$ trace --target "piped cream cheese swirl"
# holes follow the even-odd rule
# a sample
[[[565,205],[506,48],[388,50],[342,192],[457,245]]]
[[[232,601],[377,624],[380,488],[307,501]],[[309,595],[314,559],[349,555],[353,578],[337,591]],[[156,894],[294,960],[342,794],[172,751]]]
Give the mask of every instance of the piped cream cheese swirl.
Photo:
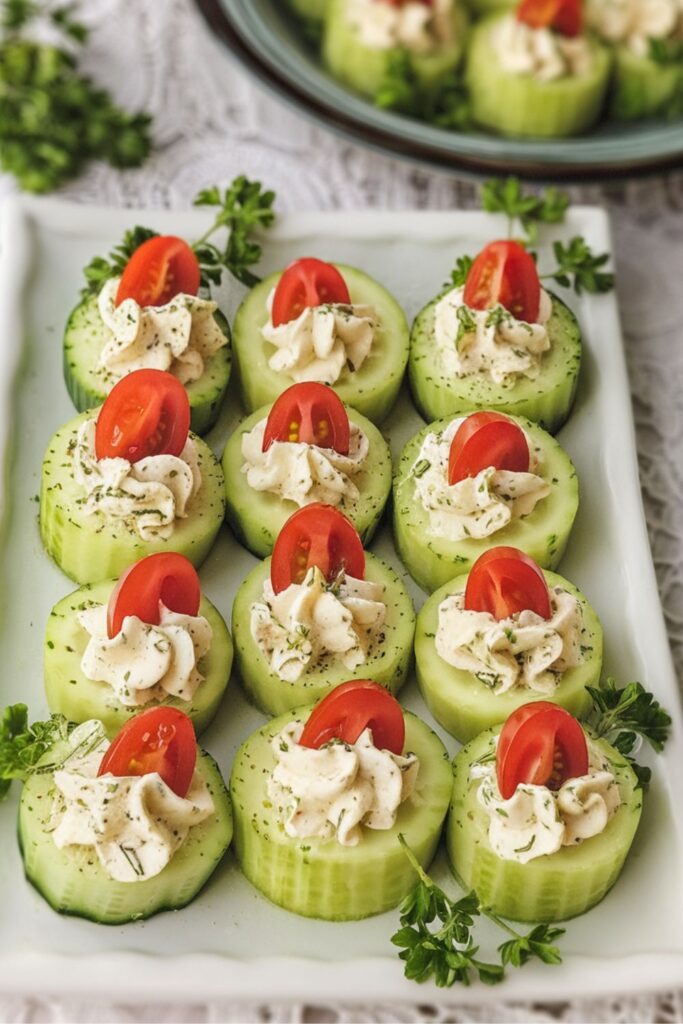
[[[511,12],[491,27],[491,40],[502,69],[510,74],[530,76],[541,82],[550,82],[566,77],[588,74],[592,68],[593,56],[588,40],[584,35],[568,37],[548,28],[534,28],[517,19],[515,14]]]
[[[417,54],[426,54],[438,47],[449,43],[453,36],[453,25],[452,12],[455,0],[433,0],[429,4],[416,0],[412,0],[399,4],[393,4],[383,0],[347,0],[346,14],[349,25],[356,32],[361,43],[371,49],[382,50],[403,47]]]
[[[584,5],[586,22],[602,38],[613,43],[623,44],[639,56],[648,56],[651,39],[662,40],[672,38],[683,38],[683,4],[678,0],[588,0]]]

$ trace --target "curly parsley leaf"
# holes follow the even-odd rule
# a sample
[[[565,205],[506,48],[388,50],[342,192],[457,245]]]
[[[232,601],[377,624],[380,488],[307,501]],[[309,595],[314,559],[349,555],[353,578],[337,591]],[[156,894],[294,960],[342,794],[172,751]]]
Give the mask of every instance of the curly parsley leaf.
[[[572,287],[577,294],[584,292],[598,294],[610,291],[614,288],[615,278],[613,273],[603,270],[610,258],[608,253],[595,255],[583,237],[576,236],[565,246],[560,240],[554,243],[553,250],[558,266],[553,272],[542,275],[541,279],[551,279],[567,289]]]
[[[203,288],[220,281],[224,270],[228,270],[237,280],[250,288],[261,280],[249,269],[261,260],[262,248],[257,239],[258,232],[271,226],[275,218],[273,207],[275,193],[270,190],[263,190],[260,182],[250,180],[240,174],[223,193],[216,186],[201,191],[193,202],[195,206],[217,207],[218,211],[211,227],[193,247],[200,264]],[[222,249],[209,240],[220,228],[227,228],[229,232],[226,243]]]
[[[437,88],[426,88],[415,74],[410,55],[406,49],[399,49],[389,53],[384,77],[374,97],[375,106],[393,111],[452,130],[466,130],[472,125],[469,96],[461,79],[456,74]]]
[[[455,268],[452,270],[450,282],[447,282],[446,286],[449,287],[459,288],[464,287],[470,270],[474,261],[468,254],[457,258]]]
[[[561,963],[561,955],[559,949],[554,943],[565,933],[564,929],[547,925],[538,925],[527,935],[511,939],[503,943],[498,947],[503,965],[508,965],[519,968],[524,966],[531,959],[535,957],[547,964],[555,965]]]
[[[649,38],[649,51],[648,55],[656,64],[679,66],[683,61],[683,40],[671,38],[669,39]]]
[[[481,203],[484,210],[491,213],[502,213],[508,218],[509,232],[512,235],[516,222],[520,224],[529,242],[535,242],[538,236],[538,224],[555,224],[563,222],[570,202],[569,195],[552,186],[547,188],[537,195],[525,193],[518,178],[509,177],[505,179],[492,179],[485,182],[481,189]]]
[[[48,750],[58,741],[66,739],[73,726],[62,715],[52,715],[50,719],[28,725],[28,710],[25,704],[20,703],[6,707],[0,720],[0,799],[5,797],[13,779],[24,779],[34,771],[38,763]]]
[[[125,232],[122,242],[113,248],[107,257],[94,257],[84,270],[86,284],[81,292],[82,297],[86,297],[91,294],[98,294],[107,280],[121,275],[128,261],[135,251],[146,241],[157,236],[158,232],[139,225]]]

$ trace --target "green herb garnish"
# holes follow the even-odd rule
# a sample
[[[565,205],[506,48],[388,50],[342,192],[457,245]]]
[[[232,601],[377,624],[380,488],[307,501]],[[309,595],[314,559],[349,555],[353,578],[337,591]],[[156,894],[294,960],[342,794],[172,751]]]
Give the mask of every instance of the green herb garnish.
[[[503,213],[508,219],[509,234],[512,235],[517,222],[520,224],[529,242],[535,242],[538,236],[538,225],[563,223],[570,201],[569,196],[552,185],[538,194],[525,194],[517,177],[509,177],[505,179],[492,179],[485,182],[481,189],[481,206],[488,213]]]
[[[555,271],[541,275],[542,280],[551,279],[565,288],[572,287],[578,295],[584,291],[594,294],[608,292],[614,288],[614,274],[603,270],[609,259],[609,253],[595,255],[582,237],[576,236],[565,246],[560,240],[554,243],[553,250],[558,266]]]
[[[464,286],[473,263],[472,257],[466,255],[457,258],[455,267],[451,273],[451,278],[450,285],[454,288],[460,288]]]
[[[389,53],[384,77],[374,99],[376,106],[387,109],[451,130],[466,130],[472,127],[469,96],[461,78],[454,74],[449,80],[435,88],[426,88],[415,74],[409,52],[403,48]]]
[[[37,764],[47,751],[58,741],[66,739],[73,727],[63,715],[53,715],[46,721],[28,724],[28,710],[25,704],[19,703],[6,708],[0,720],[0,799],[6,796],[13,779],[25,779],[34,771]]]

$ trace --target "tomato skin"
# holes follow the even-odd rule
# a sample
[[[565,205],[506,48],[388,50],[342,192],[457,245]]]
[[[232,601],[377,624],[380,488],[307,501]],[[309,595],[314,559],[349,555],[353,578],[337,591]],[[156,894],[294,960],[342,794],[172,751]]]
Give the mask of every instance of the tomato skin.
[[[298,318],[305,309],[333,303],[350,305],[351,301],[348,288],[340,272],[334,265],[315,258],[303,258],[293,262],[283,272],[277,285],[273,300],[271,315],[272,323],[274,327]]]
[[[517,19],[534,28],[551,28],[567,37],[575,37],[581,33],[583,24],[581,0],[522,0],[517,9]]]
[[[136,249],[128,261],[121,277],[116,298],[116,306],[120,305],[125,299],[133,299],[141,306],[161,306],[169,302],[178,294],[183,293],[196,296],[199,290],[201,275],[199,263],[192,249],[184,240],[174,236],[157,236],[149,239]]]
[[[271,563],[271,583],[275,594],[280,593],[293,583],[301,583],[311,566],[317,566],[329,582],[343,570],[356,579],[363,579],[365,570],[365,555],[361,539],[352,523],[336,507],[322,503],[312,503],[301,508],[292,514],[280,532],[274,546]]]
[[[272,407],[268,417],[261,450],[266,452],[275,441],[302,442],[326,448],[331,448],[343,455],[348,455],[350,440],[350,428],[348,415],[342,402],[337,395],[329,386],[315,382],[305,382],[292,385],[281,394]]]
[[[583,728],[570,712],[549,701],[536,701],[521,706],[507,720],[500,734],[496,756],[496,771],[499,790],[505,800],[513,796],[519,784],[544,785],[556,791],[566,780],[587,774],[589,766],[587,741]]]
[[[129,566],[119,579],[109,599],[107,611],[107,629],[110,640],[120,632],[125,616],[136,616],[147,624],[159,625],[159,604],[160,600],[171,611],[192,616],[198,615],[201,598],[201,589],[198,575],[192,563],[183,555],[173,552],[162,552],[147,556]]]
[[[385,688],[370,680],[355,680],[341,684],[334,689],[314,708],[305,726],[299,742],[302,746],[317,749],[336,738],[350,744],[355,743],[365,728],[370,727],[373,733],[373,740],[377,748],[389,750],[398,755],[402,754],[405,740],[405,722],[400,704]]]
[[[471,570],[466,583],[464,608],[468,610],[490,613],[499,621],[524,610],[531,610],[546,620],[552,617],[552,612],[549,588],[542,570],[533,559],[518,549],[510,546],[498,546],[487,551],[477,559]]]
[[[528,472],[530,461],[528,442],[522,429],[508,417],[495,412],[477,412],[467,417],[455,433],[450,447],[448,476],[450,485],[477,474],[488,467],[515,472]]]
[[[185,797],[189,789],[196,763],[197,748],[193,725],[189,717],[178,709],[165,706],[157,706],[144,711],[130,719],[121,729],[105,753],[98,771],[98,776],[109,774],[119,777],[140,776],[157,772],[170,788],[180,797]]]
[[[95,449],[97,459],[120,457],[134,463],[150,455],[163,454],[180,455],[187,440],[190,424],[190,407],[187,393],[179,380],[170,373],[154,369],[141,369],[129,373],[116,384],[100,409],[96,426]]]
[[[491,242],[478,254],[471,267],[466,280],[463,300],[469,308],[480,310],[490,309],[500,304],[516,318],[529,323],[537,322],[540,310],[541,292],[540,280],[534,259],[520,243],[508,240]]]

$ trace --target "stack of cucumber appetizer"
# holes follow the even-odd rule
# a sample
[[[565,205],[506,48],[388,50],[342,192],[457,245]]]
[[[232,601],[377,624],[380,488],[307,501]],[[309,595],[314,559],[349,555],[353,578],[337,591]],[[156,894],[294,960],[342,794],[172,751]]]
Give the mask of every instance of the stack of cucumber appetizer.
[[[580,495],[575,467],[554,434],[570,415],[580,378],[582,330],[568,306],[542,282],[597,292],[610,289],[613,278],[581,238],[554,248],[558,266],[544,273],[520,235],[562,219],[568,202],[556,192],[524,198],[515,182],[487,184],[485,206],[509,213],[511,234],[458,261],[450,283],[417,314],[411,333],[400,305],[381,284],[354,267],[305,257],[260,282],[249,267],[261,257],[250,228],[272,220],[272,195],[241,178],[224,195],[208,189],[199,202],[219,204],[234,233],[226,249],[135,228],[111,255],[88,266],[88,293],[67,322],[64,341],[65,381],[79,413],[49,440],[43,465],[40,520],[44,549],[78,587],[55,604],[46,626],[44,671],[49,720],[29,726],[23,705],[9,708],[3,721],[0,785],[23,779],[18,832],[27,878],[56,911],[117,925],[188,904],[206,884],[231,844],[241,872],[267,899],[297,914],[334,921],[358,919],[401,906],[401,927],[394,937],[409,977],[439,981],[501,980],[504,966],[476,960],[471,930],[477,915],[536,923],[532,940],[503,923],[516,949],[503,962],[521,965],[533,955],[558,963],[556,922],[583,913],[604,897],[619,876],[638,825],[648,773],[629,757],[637,731],[658,750],[666,737],[669,717],[641,687],[601,683],[603,640],[599,617],[576,585],[555,572],[570,541]],[[402,578],[367,548],[383,517],[392,491],[392,459],[380,427],[406,378],[426,425],[406,445],[393,475],[393,528],[396,549],[407,571],[429,595],[417,617]],[[198,572],[224,522],[257,559],[233,602],[231,630],[203,592]],[[215,762],[196,743],[214,717],[230,713],[233,642],[235,676],[265,721],[236,751],[228,789]],[[220,461],[202,436],[220,414],[233,350],[244,419],[228,439]],[[441,737],[398,701],[413,668],[426,705],[442,731],[463,745],[452,764]],[[225,268],[249,286],[231,329],[210,294]],[[453,901],[426,874],[443,834],[453,876],[471,895]]]

